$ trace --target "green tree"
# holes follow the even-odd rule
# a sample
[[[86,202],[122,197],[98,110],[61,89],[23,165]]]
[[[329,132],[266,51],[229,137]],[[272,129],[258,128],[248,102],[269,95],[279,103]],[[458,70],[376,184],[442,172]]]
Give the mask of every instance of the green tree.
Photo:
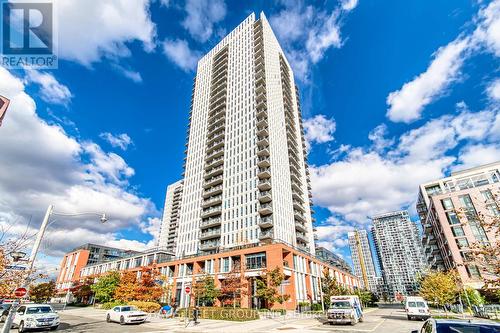
[[[198,305],[211,306],[213,305],[215,300],[221,295],[221,291],[215,287],[215,282],[213,277],[209,275],[205,275],[201,280],[195,282],[193,289],[193,294],[196,300]]]
[[[463,289],[462,291],[460,295],[461,295],[462,302],[467,306],[471,306],[476,305],[478,306],[484,304],[485,302],[484,298],[481,295],[478,290],[474,289],[470,287],[465,287],[464,291]]]
[[[272,270],[267,270],[263,271],[261,275],[261,279],[257,279],[256,282],[257,286],[256,295],[264,300],[267,308],[271,308],[275,302],[281,304],[291,297],[288,295],[282,295],[278,289],[283,281],[285,277],[283,273],[279,267],[276,267]]]
[[[447,304],[453,303],[458,297],[460,289],[457,273],[454,271],[442,272],[444,271],[435,271],[422,276],[420,280],[420,289],[419,294],[425,299],[430,302],[433,302],[440,306]]]
[[[377,300],[377,296],[373,293],[371,291],[358,289],[354,292],[356,293],[354,294],[358,296],[363,307],[366,307],[374,305]]]
[[[111,271],[99,278],[99,279],[95,284],[91,286],[91,290],[95,293],[95,299],[99,302],[103,303],[112,301],[114,298],[114,294],[115,290],[120,282],[120,274],[116,271]]]
[[[31,286],[29,296],[30,294],[30,299],[36,302],[46,302],[55,295],[55,281],[50,281],[48,282],[40,283],[36,285]]]
[[[350,294],[350,291],[338,282],[336,278],[330,274],[328,268],[323,269],[323,276],[321,279],[322,285],[323,301],[327,309],[330,305],[330,297],[333,296],[345,295]]]

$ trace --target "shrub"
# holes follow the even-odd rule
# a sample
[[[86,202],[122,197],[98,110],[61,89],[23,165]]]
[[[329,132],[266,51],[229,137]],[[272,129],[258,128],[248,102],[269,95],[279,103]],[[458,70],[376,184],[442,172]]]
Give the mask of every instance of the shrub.
[[[322,311],[322,304],[318,303],[313,303],[311,307],[311,310],[314,311]]]
[[[145,312],[151,313],[156,312],[158,312],[160,310],[161,306],[160,304],[155,302],[139,301],[131,301],[126,304],[133,306],[134,306]]]
[[[207,307],[200,307],[199,319],[213,319],[217,320],[238,321],[247,321],[259,319],[259,315],[257,311],[253,309],[239,308]],[[185,316],[187,309],[183,308],[178,311],[179,317]],[[189,308],[189,317],[192,317],[193,308]]]
[[[112,302],[107,302],[102,304],[101,308],[107,310],[111,309],[116,306],[124,305],[126,303],[124,303],[120,301],[110,301]]]

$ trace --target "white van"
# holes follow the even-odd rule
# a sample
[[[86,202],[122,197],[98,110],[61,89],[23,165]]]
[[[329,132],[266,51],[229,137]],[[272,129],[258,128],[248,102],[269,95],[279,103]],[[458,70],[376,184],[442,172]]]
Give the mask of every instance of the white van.
[[[414,297],[408,296],[410,297],[406,297],[405,306],[405,312],[406,310],[408,320],[411,320],[415,318],[425,320],[431,317],[429,309],[426,301],[421,297]]]
[[[360,302],[358,296],[345,295],[347,296],[331,296],[330,301],[330,307],[327,312],[327,316],[328,322],[332,325],[335,323],[349,323],[352,325],[363,321],[363,314]]]

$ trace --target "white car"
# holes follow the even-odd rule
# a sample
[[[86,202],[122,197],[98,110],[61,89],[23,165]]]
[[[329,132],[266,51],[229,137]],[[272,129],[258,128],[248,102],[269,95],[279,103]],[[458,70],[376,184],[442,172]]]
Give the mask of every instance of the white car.
[[[50,305],[44,304],[22,304],[16,311],[13,321],[14,326],[18,327],[18,332],[25,332],[28,330],[33,330],[44,329],[57,330],[60,322],[59,316],[53,309]]]
[[[147,314],[133,306],[126,305],[122,306],[116,306],[110,310],[106,314],[106,322],[119,322],[121,325],[133,323],[141,323],[145,322],[147,318]]]
[[[425,320],[431,317],[431,315],[426,301],[421,297],[414,297],[410,296],[406,298],[405,307],[405,312],[406,310],[408,320],[416,319],[420,319]]]

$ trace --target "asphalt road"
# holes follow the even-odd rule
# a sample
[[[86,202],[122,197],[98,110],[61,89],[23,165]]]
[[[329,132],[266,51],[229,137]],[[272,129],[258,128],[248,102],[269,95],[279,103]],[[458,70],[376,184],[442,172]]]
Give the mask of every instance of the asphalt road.
[[[408,321],[404,312],[396,309],[378,309],[365,313],[365,321],[354,326],[346,325],[329,325],[324,319],[299,316],[292,316],[241,323],[206,320],[201,320],[200,325],[194,327],[192,323],[186,328],[179,319],[153,319],[149,322],[138,325],[128,325],[122,326],[117,323],[106,323],[104,311],[89,309],[76,309],[59,312],[61,319],[61,324],[57,332],[114,333],[140,332],[144,333],[177,332],[213,332],[220,333],[229,332],[233,333],[256,332],[277,332],[286,331],[299,333],[308,332],[342,332],[365,333],[408,333],[413,330],[420,329],[423,321]],[[10,331],[17,333],[17,328]]]

